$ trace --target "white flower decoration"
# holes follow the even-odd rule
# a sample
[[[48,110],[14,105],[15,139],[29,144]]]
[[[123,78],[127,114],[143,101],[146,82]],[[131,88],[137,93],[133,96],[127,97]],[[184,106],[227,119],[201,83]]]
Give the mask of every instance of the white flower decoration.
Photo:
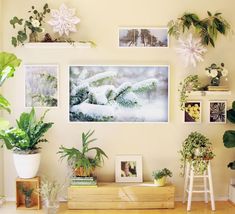
[[[31,22],[32,26],[36,28],[40,26],[40,23],[37,19],[33,19]]]
[[[77,31],[76,26],[80,21],[80,19],[79,18],[75,16],[75,9],[71,9],[69,8],[64,4],[62,4],[59,9],[60,10],[52,9],[51,12],[52,19],[47,22],[53,27],[53,31],[56,32],[58,32],[60,36],[64,35],[65,34],[68,36],[70,32],[75,32]]]
[[[224,77],[228,75],[228,70],[224,68],[223,69],[221,72],[223,77],[224,75]]]
[[[213,69],[210,71],[211,75],[212,79],[213,78],[217,76],[218,75],[218,71],[216,69]]]
[[[202,44],[200,39],[194,39],[191,33],[188,38],[188,39],[185,40],[179,39],[180,47],[176,49],[177,51],[182,57],[185,62],[185,65],[186,67],[190,65],[190,64],[196,67],[197,63],[203,61],[204,61],[203,56],[204,54],[207,50]]]
[[[209,78],[211,75],[211,74],[209,70],[206,70],[206,74]]]

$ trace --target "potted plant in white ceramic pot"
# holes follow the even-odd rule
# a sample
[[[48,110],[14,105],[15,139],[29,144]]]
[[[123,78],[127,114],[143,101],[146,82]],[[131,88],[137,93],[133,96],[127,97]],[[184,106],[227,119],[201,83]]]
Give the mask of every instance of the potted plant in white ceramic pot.
[[[0,130],[0,139],[2,139],[7,149],[12,150],[13,152],[13,158],[17,173],[20,178],[31,178],[35,177],[39,168],[40,162],[40,147],[37,146],[41,142],[47,142],[47,140],[43,138],[44,134],[52,127],[53,123],[50,122],[45,124],[44,119],[46,114],[48,110],[44,112],[43,116],[37,121],[35,111],[33,107],[29,114],[25,112],[21,114],[20,118],[17,122],[17,128],[12,128],[5,130]]]
[[[154,184],[157,186],[164,186],[166,183],[166,178],[168,177],[172,177],[172,173],[169,169],[165,168],[164,169],[158,170],[153,171],[153,175],[152,173],[154,180]]]

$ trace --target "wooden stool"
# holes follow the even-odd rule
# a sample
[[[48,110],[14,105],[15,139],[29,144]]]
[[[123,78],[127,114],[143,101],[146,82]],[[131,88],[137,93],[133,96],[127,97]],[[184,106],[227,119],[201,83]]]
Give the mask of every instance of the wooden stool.
[[[185,173],[184,193],[183,196],[183,202],[184,204],[186,200],[186,196],[188,193],[187,210],[188,211],[192,210],[191,209],[192,193],[204,193],[205,204],[206,203],[208,203],[208,192],[210,195],[211,204],[211,208],[214,212],[215,208],[215,205],[213,188],[212,179],[211,168],[210,161],[209,161],[207,169],[204,171],[203,175],[194,175],[194,173],[193,166],[188,163],[187,162]],[[193,189],[194,182],[194,178],[202,178],[203,180],[203,185],[199,185],[195,187],[203,187],[203,189]],[[209,183],[209,188],[208,190],[208,185]],[[208,182],[207,181],[208,178]]]

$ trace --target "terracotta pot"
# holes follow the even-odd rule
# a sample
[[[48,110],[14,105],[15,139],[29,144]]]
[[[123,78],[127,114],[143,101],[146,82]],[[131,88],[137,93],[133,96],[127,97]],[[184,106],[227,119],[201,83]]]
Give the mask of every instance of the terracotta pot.
[[[74,175],[78,177],[87,177],[85,176],[89,177],[93,175],[95,168],[89,169],[91,170],[86,170],[82,167],[78,167],[80,168],[75,168],[74,171]]]

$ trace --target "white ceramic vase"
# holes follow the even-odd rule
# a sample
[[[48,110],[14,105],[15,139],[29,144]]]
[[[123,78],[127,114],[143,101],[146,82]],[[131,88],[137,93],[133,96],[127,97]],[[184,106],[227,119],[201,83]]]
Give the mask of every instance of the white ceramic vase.
[[[13,153],[13,158],[15,166],[17,173],[20,178],[26,178],[26,179],[35,177],[37,174],[39,168],[41,155],[39,154],[41,153],[31,154],[19,154]]]

